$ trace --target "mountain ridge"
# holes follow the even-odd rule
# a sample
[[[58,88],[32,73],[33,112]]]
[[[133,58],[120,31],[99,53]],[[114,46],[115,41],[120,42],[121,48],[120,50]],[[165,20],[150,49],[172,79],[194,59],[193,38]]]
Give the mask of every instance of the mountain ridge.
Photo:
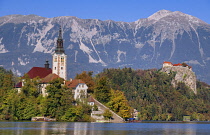
[[[133,68],[140,68],[144,69],[151,68],[160,68],[163,61],[169,61],[176,63],[185,62],[192,65],[198,78],[209,83],[210,77],[210,71],[208,67],[210,64],[210,56],[208,53],[210,50],[210,25],[195,17],[191,17],[191,20],[189,20],[190,15],[175,11],[160,10],[152,15],[156,14],[159,12],[167,12],[167,14],[157,20],[151,19],[152,17],[145,18],[132,22],[122,22],[110,20],[103,21],[98,19],[82,19],[72,16],[65,16],[49,18],[39,17],[41,16],[31,15],[19,17],[16,16],[16,20],[8,17],[0,17],[0,55],[1,57],[0,62],[6,69],[11,69],[21,75],[32,67],[37,65],[41,66],[44,62],[47,59],[51,61],[51,54],[55,48],[55,45],[58,34],[59,26],[61,25],[63,29],[64,46],[68,57],[68,71],[70,72],[67,77],[71,77],[84,70],[94,71],[97,73],[104,68],[130,66]]]

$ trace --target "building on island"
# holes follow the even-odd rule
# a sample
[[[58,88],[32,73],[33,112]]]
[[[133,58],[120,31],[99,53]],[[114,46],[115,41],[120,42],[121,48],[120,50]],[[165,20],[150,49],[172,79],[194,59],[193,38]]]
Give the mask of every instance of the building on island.
[[[47,86],[49,85],[49,82],[57,78],[61,78],[64,79],[64,85],[65,85],[70,89],[72,90],[74,97],[75,100],[82,97],[87,97],[87,91],[88,87],[87,86],[83,81],[79,79],[72,80],[67,80],[67,56],[65,53],[65,51],[63,46],[62,31],[60,26],[59,35],[57,41],[56,49],[52,55],[53,59],[52,65],[52,69],[48,66],[50,65],[48,61],[47,60],[43,67],[33,67],[26,73],[30,79],[33,79],[37,77],[40,79],[39,82],[39,87],[38,89],[39,93],[43,95],[44,97],[47,96],[46,87]],[[14,86],[19,91],[17,92],[21,92],[21,89],[24,85],[24,77],[22,77],[21,82],[20,82]]]

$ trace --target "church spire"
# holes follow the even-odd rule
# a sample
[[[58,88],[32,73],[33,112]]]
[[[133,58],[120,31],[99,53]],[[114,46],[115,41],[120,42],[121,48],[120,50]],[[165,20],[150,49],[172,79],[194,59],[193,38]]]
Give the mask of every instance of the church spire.
[[[61,25],[59,31],[59,35],[58,39],[62,39],[62,34]]]
[[[55,51],[53,54],[52,72],[52,73],[57,74],[57,75],[65,80],[67,79],[67,55],[65,53],[63,45],[62,30],[60,26],[58,37],[57,39],[57,43]]]
[[[63,46],[62,32],[61,26],[60,25],[59,35],[57,41],[57,46],[55,50],[55,53],[61,53],[59,54],[64,53],[65,53]]]

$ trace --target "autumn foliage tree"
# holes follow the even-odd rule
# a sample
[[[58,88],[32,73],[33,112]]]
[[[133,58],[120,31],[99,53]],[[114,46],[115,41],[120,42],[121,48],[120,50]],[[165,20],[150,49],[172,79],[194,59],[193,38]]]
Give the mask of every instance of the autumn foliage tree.
[[[124,92],[117,90],[115,90],[111,89],[111,95],[110,100],[107,104],[108,107],[119,115],[123,118],[126,119],[131,117],[131,113],[132,111],[130,106],[129,105],[128,101],[125,96],[124,93]]]
[[[80,79],[84,81],[88,87],[88,91],[86,92],[90,93],[93,93],[94,91],[94,83],[93,76],[92,78],[93,72],[91,71],[88,72],[84,71],[80,74],[77,74],[75,78],[76,79]]]

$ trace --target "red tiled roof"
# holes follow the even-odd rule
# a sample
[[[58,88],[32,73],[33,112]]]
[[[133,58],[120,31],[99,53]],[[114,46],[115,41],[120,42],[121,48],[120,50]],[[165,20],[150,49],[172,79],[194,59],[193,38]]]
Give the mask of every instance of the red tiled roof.
[[[42,67],[33,67],[27,74],[29,75],[30,79],[32,79],[36,77],[43,78],[52,73],[52,69],[50,67],[49,69]]]
[[[173,63],[165,61],[162,63],[166,63],[171,64]]]
[[[84,82],[80,79],[75,79],[71,81],[66,81],[66,86],[69,88],[76,88],[77,85],[81,83],[86,83]]]
[[[16,88],[22,88],[22,82],[20,82],[16,84],[15,87]]]
[[[53,80],[57,78],[61,78],[57,75],[55,74],[50,74],[48,75],[44,78],[42,79],[42,83],[48,83]]]
[[[177,64],[173,64],[173,66],[181,66],[183,65],[179,63]]]

